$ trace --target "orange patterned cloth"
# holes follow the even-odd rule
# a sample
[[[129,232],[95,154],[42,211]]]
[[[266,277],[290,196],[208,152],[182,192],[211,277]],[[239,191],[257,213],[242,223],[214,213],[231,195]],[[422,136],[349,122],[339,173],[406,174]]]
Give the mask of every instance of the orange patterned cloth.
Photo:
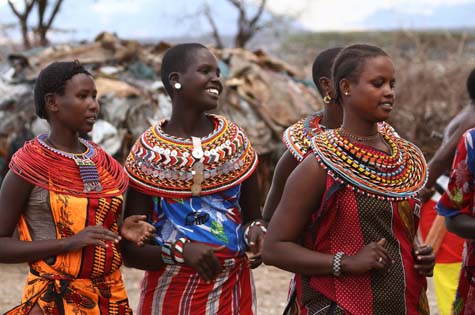
[[[86,314],[91,315],[98,314],[132,314],[127,298],[120,271],[122,261],[118,244],[108,243],[108,247],[88,246],[80,250],[59,255],[55,257],[55,261],[51,266],[43,260],[30,263],[30,272],[28,276],[22,299],[22,303],[5,314],[28,314],[34,305],[38,304],[44,314]],[[83,230],[86,226],[100,224],[114,232],[118,232],[118,219],[121,214],[122,195],[106,198],[90,199],[59,194],[50,191],[50,202],[58,239],[68,237]],[[18,227],[21,240],[32,241],[25,218],[21,217]]]
[[[118,222],[122,212],[123,194],[128,181],[120,164],[96,145],[84,142],[88,149],[85,154],[94,162],[101,185],[101,191],[86,191],[78,168],[69,154],[41,145],[39,138],[29,142],[14,155],[9,168],[16,174],[32,184],[49,190],[50,209],[55,227],[56,238],[61,239],[73,236],[89,226],[100,225],[118,234]],[[90,245],[73,252],[69,252],[30,263],[30,270],[20,305],[8,311],[7,315],[29,314],[37,304],[44,315],[70,314],[87,315],[113,314],[122,315],[132,314],[120,272],[122,260],[118,244],[108,242],[106,247]],[[18,223],[18,231],[21,241],[33,241],[26,219],[22,214]]]

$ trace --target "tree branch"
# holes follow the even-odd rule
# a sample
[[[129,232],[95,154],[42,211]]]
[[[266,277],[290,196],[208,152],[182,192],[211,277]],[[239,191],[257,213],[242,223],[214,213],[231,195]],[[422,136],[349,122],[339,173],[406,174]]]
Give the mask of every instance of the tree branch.
[[[213,37],[214,38],[216,43],[216,47],[220,49],[224,48],[224,46],[222,40],[215,22],[211,14],[211,11],[209,5],[206,3],[204,7],[204,14],[208,21],[212,29],[212,33]]]
[[[46,27],[47,30],[50,29],[50,28],[55,17],[59,11],[61,5],[63,0],[57,0],[55,6],[47,24]]]

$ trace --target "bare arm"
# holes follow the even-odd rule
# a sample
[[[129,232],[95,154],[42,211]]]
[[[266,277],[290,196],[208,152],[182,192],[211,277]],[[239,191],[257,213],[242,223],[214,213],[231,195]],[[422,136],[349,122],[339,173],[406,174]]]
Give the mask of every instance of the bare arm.
[[[243,223],[247,223],[254,220],[262,218],[259,205],[260,191],[257,178],[257,172],[255,171],[248,179],[243,182],[241,189],[240,203],[243,219]]]
[[[440,146],[434,155],[431,159],[428,164],[429,173],[428,180],[426,186],[429,188],[433,186],[438,177],[442,175],[445,172],[450,169],[455,153],[458,143],[465,131],[475,126],[475,122],[471,115],[467,114],[466,118],[461,120],[459,124],[454,129],[447,140],[444,144]]]
[[[281,200],[270,223],[268,232],[265,238],[263,256],[264,262],[292,272],[309,275],[332,275],[333,255],[318,252],[305,248],[297,243],[313,212],[319,208],[325,190],[326,180],[326,174],[313,155],[310,155],[294,170],[287,180]],[[364,247],[354,256],[343,256],[341,268],[343,272],[358,274],[367,272],[373,269],[385,269],[392,263],[388,253],[384,248],[385,239],[377,242],[372,242]],[[381,257],[381,261],[377,260]]]
[[[313,211],[317,209],[320,204],[325,188],[325,180],[326,176],[323,170],[317,162],[314,156],[309,156],[299,165],[289,177],[286,184],[281,198],[269,226],[268,232],[265,238],[263,257],[266,264],[274,265],[280,268],[297,273],[310,275],[319,273],[322,274],[331,274],[333,255],[322,254],[303,247],[297,244],[298,239],[308,222]]]
[[[31,241],[24,241],[13,238],[12,235],[29,198],[33,186],[14,173],[10,171],[5,178],[0,193],[0,226],[0,242],[3,244],[0,247],[0,263],[15,263],[36,261],[42,259],[71,251],[77,250],[88,245],[107,246],[106,241],[119,242],[119,236],[111,231],[98,226],[94,226],[88,227],[76,235],[58,240],[59,239]]]
[[[263,209],[263,217],[268,223],[273,215],[281,198],[284,188],[286,182],[290,174],[295,168],[298,164],[298,162],[292,155],[287,149],[279,160],[276,166],[273,177],[271,186]]]
[[[463,238],[468,239],[475,239],[475,218],[471,216],[464,214],[460,214],[452,217],[446,217],[445,220],[447,230]]]
[[[161,246],[145,243],[143,247],[126,240],[121,241],[121,247],[125,265],[131,267],[143,270],[157,270],[162,269],[165,265],[162,260],[161,255]],[[144,215],[148,216],[152,214],[153,208],[153,204],[152,197],[140,193],[130,188],[129,188],[126,194],[126,200],[125,205],[124,218],[134,215]]]

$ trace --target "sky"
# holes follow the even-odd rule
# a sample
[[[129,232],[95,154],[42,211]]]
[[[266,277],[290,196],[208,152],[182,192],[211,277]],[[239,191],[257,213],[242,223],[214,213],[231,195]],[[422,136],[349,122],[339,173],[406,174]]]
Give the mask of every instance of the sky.
[[[226,0],[64,0],[60,13],[55,21],[54,26],[66,32],[53,35],[58,39],[91,40],[100,32],[105,30],[117,33],[121,38],[140,39],[164,39],[183,36],[198,36],[210,31],[208,23],[199,13],[204,3],[208,4],[222,34],[235,34],[237,12]],[[279,14],[289,14],[296,19],[299,28],[311,31],[342,31],[376,29],[413,28],[466,28],[475,29],[475,0],[327,0],[268,0],[268,8],[273,12]],[[0,24],[15,23],[16,19],[7,4],[7,0],[0,0]],[[0,36],[13,38],[19,35],[13,31],[0,30]],[[24,0],[15,0],[19,6]],[[34,13],[30,21],[34,23]]]

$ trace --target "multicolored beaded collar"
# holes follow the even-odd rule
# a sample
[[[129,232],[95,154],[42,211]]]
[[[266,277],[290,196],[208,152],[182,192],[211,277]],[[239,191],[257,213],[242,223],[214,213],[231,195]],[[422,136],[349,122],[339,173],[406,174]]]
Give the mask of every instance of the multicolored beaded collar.
[[[286,129],[283,134],[282,140],[290,152],[295,158],[297,161],[301,162],[311,148],[311,139],[318,133],[326,129],[325,126],[320,125],[320,122],[323,116],[323,110],[312,114],[306,117],[301,119]]]
[[[92,143],[80,138],[80,140],[87,150],[80,154],[73,154],[56,149],[49,145],[46,141],[47,135],[43,134],[25,144],[12,158],[10,169],[18,175],[34,185],[60,193],[81,197],[101,197],[118,195],[124,193],[128,183],[128,179],[120,164],[99,147]]]
[[[305,157],[309,150],[311,150],[311,142],[313,137],[317,134],[327,129],[326,126],[320,124],[323,117],[323,110],[312,114],[300,120],[286,129],[283,134],[282,140],[284,144],[297,161],[301,162]],[[393,127],[383,121],[378,124],[378,130],[383,134],[393,135],[398,136]]]
[[[192,139],[183,139],[166,134],[162,128],[166,119],[146,130],[133,146],[125,164],[125,168],[131,180],[130,185],[135,189],[146,194],[172,198],[180,198],[211,194],[225,190],[243,181],[250,176],[257,166],[257,155],[251,146],[248,139],[239,127],[222,116],[214,115],[208,115],[209,119],[216,125],[214,131],[206,137],[196,138],[194,144]]]
[[[414,196],[424,186],[427,179],[427,166],[422,152],[413,144],[394,135],[380,134],[391,148],[391,155],[377,150],[369,146],[353,143],[339,132],[339,129],[323,131],[312,139],[312,147],[319,162],[335,180],[347,184],[352,188],[359,192],[374,198],[396,200],[406,199]]]

